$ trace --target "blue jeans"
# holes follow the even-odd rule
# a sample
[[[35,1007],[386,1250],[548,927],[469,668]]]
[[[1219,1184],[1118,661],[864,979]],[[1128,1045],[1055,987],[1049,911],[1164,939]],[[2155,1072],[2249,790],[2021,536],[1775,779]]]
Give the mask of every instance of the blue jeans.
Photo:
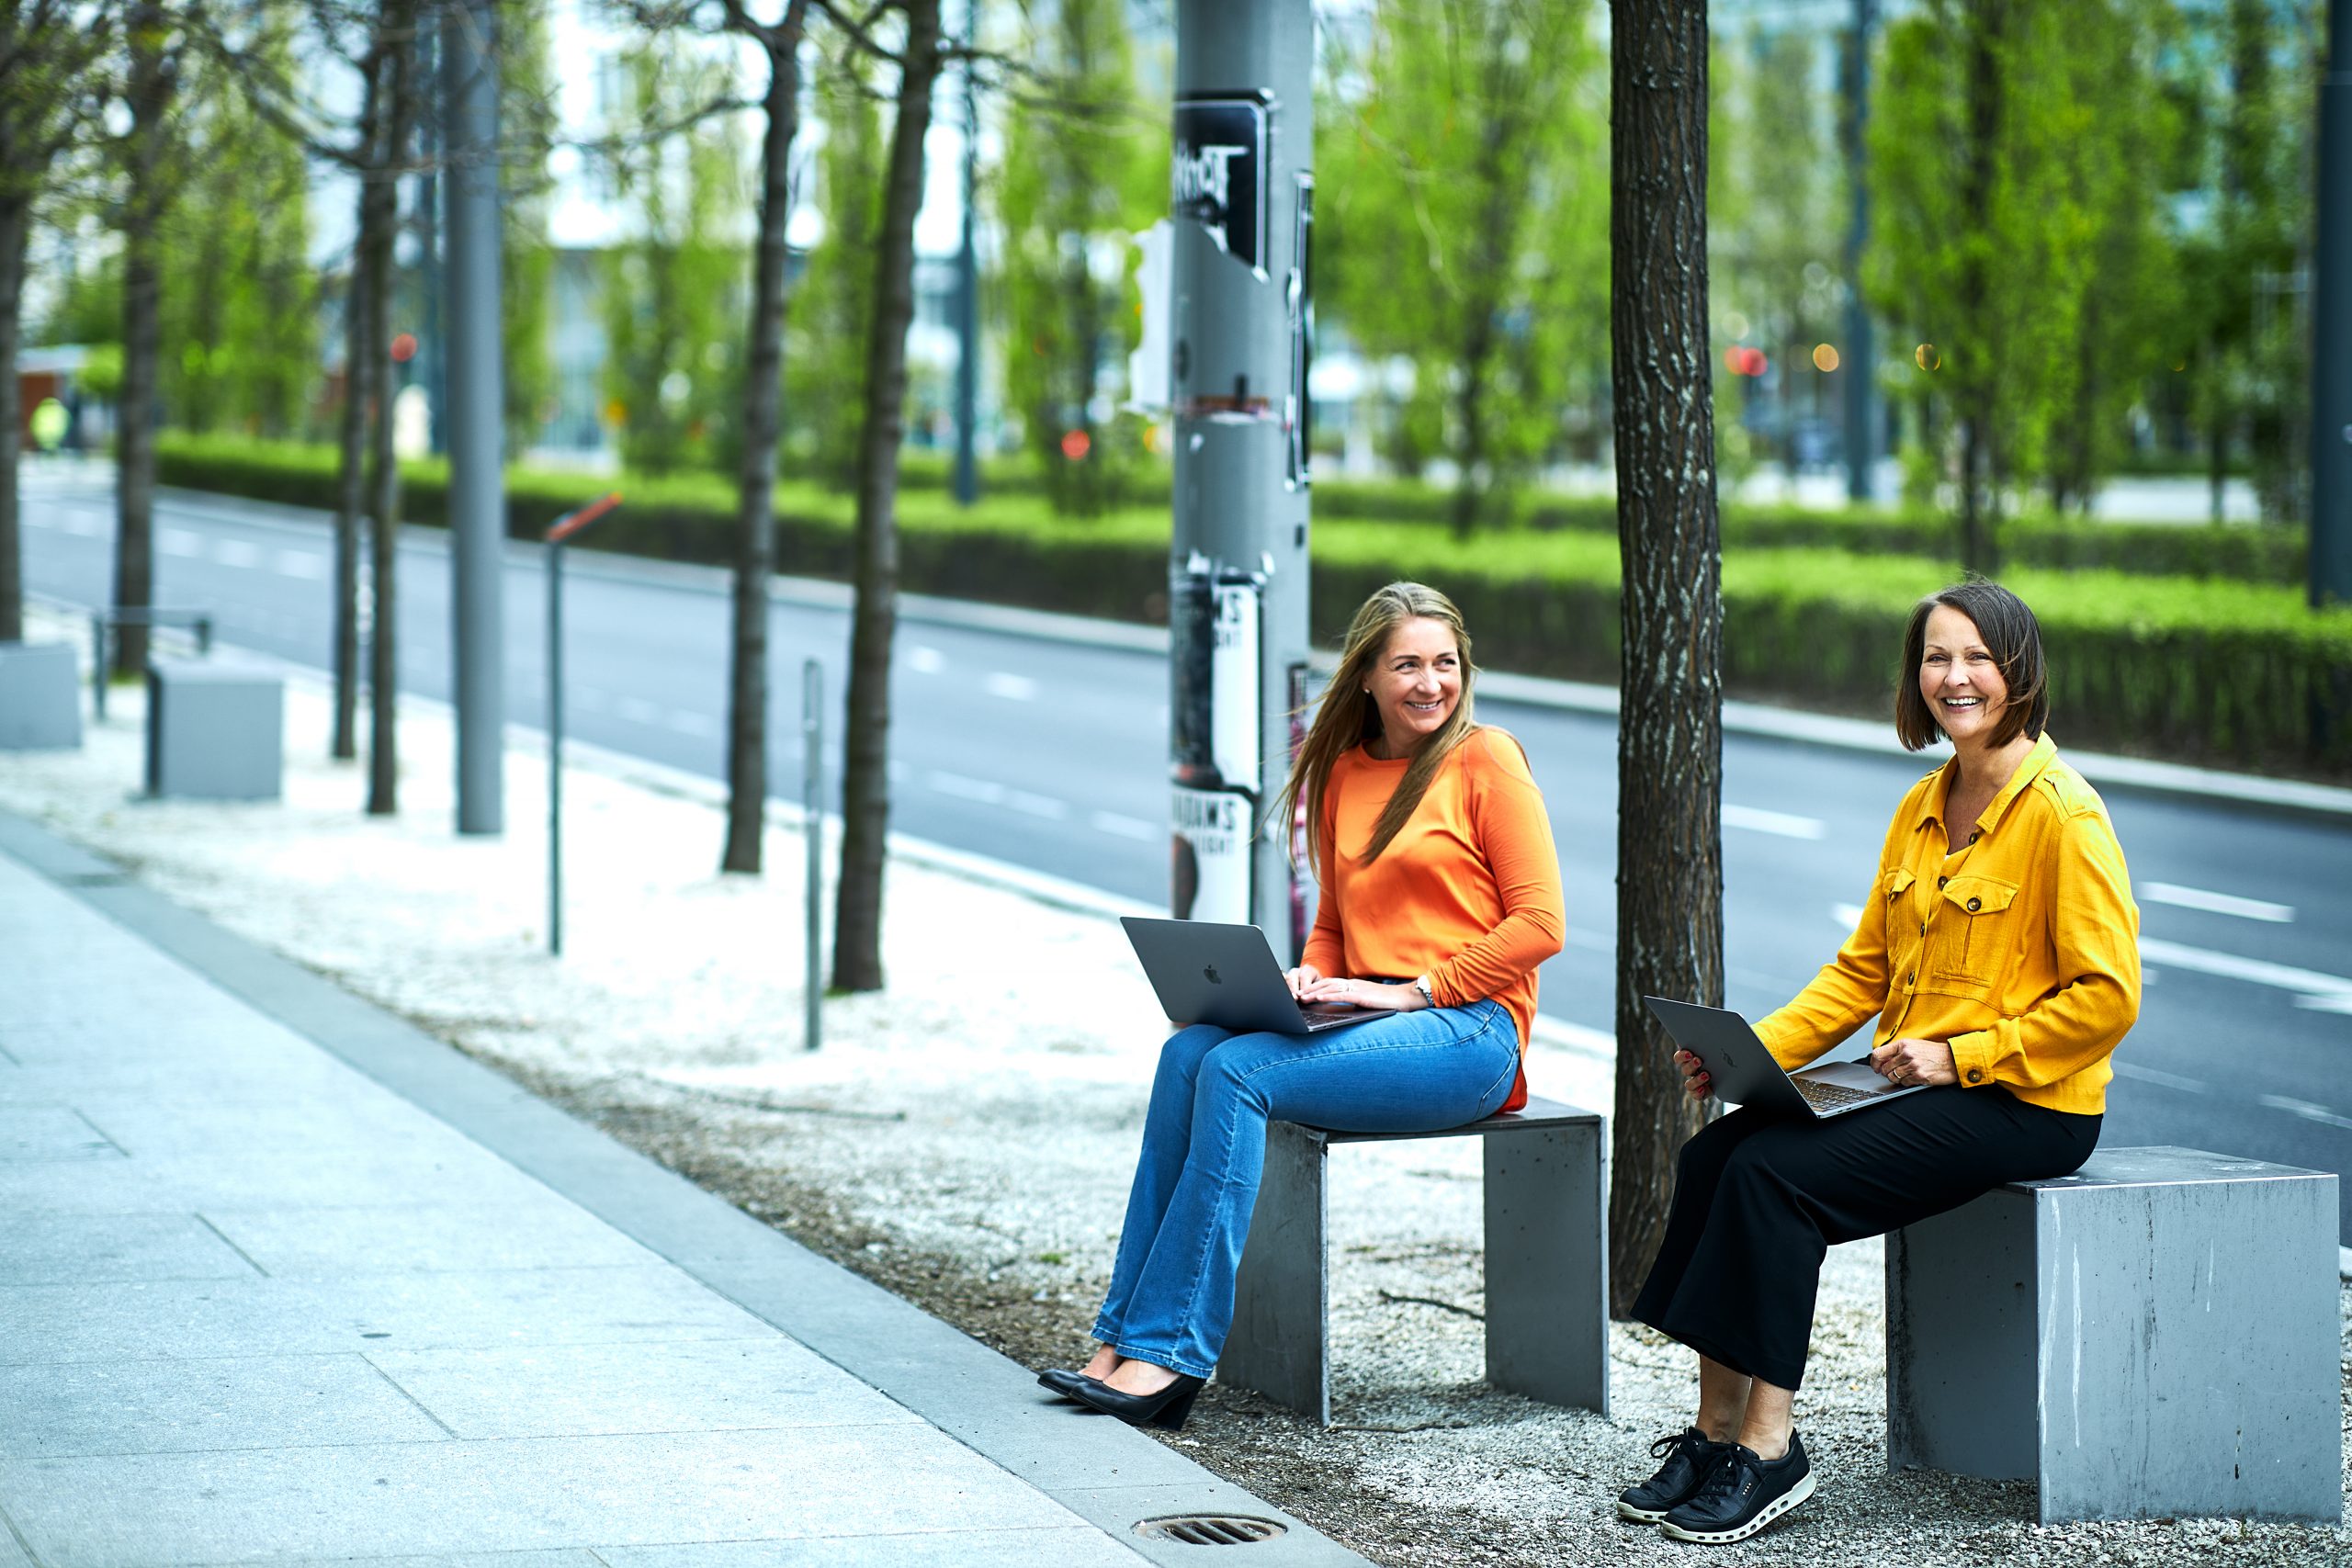
[[[1464,1007],[1419,1010],[1311,1036],[1232,1032],[1212,1025],[1193,1025],[1170,1037],[1162,1049],[1148,1104],[1141,1150],[1110,1284],[1093,1332],[1095,1337],[1126,1356],[1203,1378],[1211,1374],[1232,1323],[1236,1277],[1261,1177],[1267,1124],[1272,1119],[1357,1132],[1427,1132],[1462,1125],[1494,1113],[1512,1089],[1521,1056],[1515,1021],[1499,1003],[1483,999]]]

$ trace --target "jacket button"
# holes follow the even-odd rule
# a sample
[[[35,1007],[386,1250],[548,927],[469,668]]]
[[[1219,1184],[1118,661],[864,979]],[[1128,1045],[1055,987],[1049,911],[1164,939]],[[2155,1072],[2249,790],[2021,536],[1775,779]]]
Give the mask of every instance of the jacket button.
[[[1927,922],[1922,922],[1920,929],[1920,934],[1924,937],[1928,932],[1928,928]]]
[[[1969,836],[1969,842],[1973,844],[1973,842],[1977,841],[1981,835],[1981,830],[1972,830]]]
[[[1940,890],[1948,886],[1950,879],[1948,875],[1939,875],[1938,879],[1938,886]]]
[[[1968,901],[1966,907],[1970,912],[1978,912],[1981,908],[1981,898],[1972,897]]]
[[[1983,1082],[1983,1074],[1981,1069],[1975,1068],[1970,1068],[1966,1076],[1969,1083],[1977,1084]]]
[[[1906,986],[1912,984],[1915,978],[1916,972],[1907,972],[1905,977],[1905,982]]]

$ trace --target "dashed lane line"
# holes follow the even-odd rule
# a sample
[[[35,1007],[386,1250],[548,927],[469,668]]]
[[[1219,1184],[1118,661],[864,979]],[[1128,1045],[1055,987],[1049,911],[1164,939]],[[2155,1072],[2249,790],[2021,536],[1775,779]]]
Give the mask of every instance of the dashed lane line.
[[[984,679],[983,689],[992,695],[1013,701],[1035,701],[1038,693],[1038,684],[1034,679],[1008,672],[992,671]]]
[[[2294,919],[2295,911],[2292,906],[2158,881],[2138,883],[2135,890],[2142,900],[2274,923],[2289,923]]]
[[[1826,836],[1826,824],[1816,818],[1726,803],[1720,807],[1722,826],[1805,840],[1819,840]]]

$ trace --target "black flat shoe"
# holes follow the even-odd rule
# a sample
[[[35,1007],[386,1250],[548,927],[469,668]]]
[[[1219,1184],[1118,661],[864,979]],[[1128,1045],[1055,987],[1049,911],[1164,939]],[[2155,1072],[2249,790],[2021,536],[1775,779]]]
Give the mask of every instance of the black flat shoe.
[[[1039,1371],[1036,1381],[1043,1387],[1066,1399],[1076,1399],[1076,1385],[1087,1380],[1081,1372],[1067,1369],[1053,1368]]]
[[[1205,1379],[1180,1373],[1169,1386],[1150,1395],[1131,1395],[1091,1378],[1080,1377],[1070,1393],[1078,1402],[1134,1425],[1146,1425],[1170,1431],[1181,1430]]]

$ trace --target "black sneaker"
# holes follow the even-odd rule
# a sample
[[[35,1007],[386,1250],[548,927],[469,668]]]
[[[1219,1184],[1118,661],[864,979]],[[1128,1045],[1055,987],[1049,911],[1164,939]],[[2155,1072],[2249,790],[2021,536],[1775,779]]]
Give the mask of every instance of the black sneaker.
[[[1755,1535],[1792,1510],[1813,1494],[1815,1484],[1800,1438],[1792,1432],[1788,1451],[1781,1460],[1768,1462],[1745,1446],[1733,1445],[1690,1501],[1670,1510],[1660,1522],[1660,1532],[1672,1539],[1709,1544],[1732,1543]]]
[[[1661,1436],[1650,1447],[1652,1456],[1664,1461],[1650,1480],[1620,1494],[1616,1507],[1620,1517],[1644,1523],[1657,1523],[1664,1519],[1668,1512],[1693,1497],[1715,1468],[1731,1450],[1734,1445],[1711,1441],[1694,1426],[1679,1434]]]

